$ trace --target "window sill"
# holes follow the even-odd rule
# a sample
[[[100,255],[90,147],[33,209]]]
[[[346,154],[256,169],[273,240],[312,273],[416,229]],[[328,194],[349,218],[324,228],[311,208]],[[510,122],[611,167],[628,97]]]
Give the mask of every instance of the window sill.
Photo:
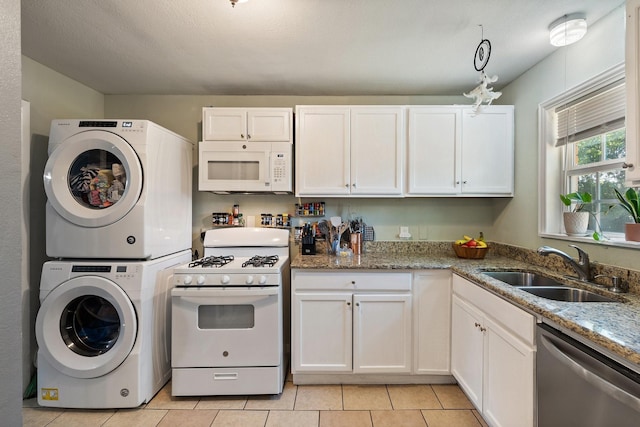
[[[640,242],[625,241],[623,237],[611,237],[606,240],[595,241],[591,236],[592,235],[581,237],[569,236],[565,234],[553,233],[539,233],[540,237],[584,243],[590,243],[608,246],[630,249],[640,249]]]

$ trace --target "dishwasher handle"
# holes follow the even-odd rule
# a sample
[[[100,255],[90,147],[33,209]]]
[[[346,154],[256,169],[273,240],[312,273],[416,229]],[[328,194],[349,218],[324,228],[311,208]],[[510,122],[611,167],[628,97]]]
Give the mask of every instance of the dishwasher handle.
[[[541,343],[549,352],[553,356],[572,371],[595,387],[613,397],[622,403],[640,412],[640,399],[634,395],[597,375],[594,371],[598,369],[597,365],[599,362],[587,365],[584,361],[578,360],[577,354],[584,353],[557,337],[543,333],[541,336]],[[563,349],[559,348],[558,344],[562,345]]]

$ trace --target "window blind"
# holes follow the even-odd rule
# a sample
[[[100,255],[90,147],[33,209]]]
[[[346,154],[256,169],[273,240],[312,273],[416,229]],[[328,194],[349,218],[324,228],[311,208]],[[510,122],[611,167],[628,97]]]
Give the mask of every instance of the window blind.
[[[556,125],[557,133],[556,146],[561,146],[624,127],[625,119],[626,96],[624,80],[619,80],[588,95],[556,108]]]

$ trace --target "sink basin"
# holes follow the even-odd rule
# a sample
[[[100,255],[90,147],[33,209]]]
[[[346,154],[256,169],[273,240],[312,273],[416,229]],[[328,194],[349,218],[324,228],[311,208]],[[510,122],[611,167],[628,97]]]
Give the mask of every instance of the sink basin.
[[[513,286],[521,287],[524,286],[532,287],[543,286],[562,286],[562,284],[553,279],[534,273],[529,272],[511,271],[487,271],[482,273],[484,274],[501,281]]]
[[[527,286],[519,288],[534,295],[548,299],[570,302],[617,302],[616,300],[582,289],[572,288],[564,286]]]
[[[554,279],[534,273],[517,271],[486,271],[482,273],[496,279],[525,291],[534,295],[548,299],[569,302],[617,302],[616,300],[582,289],[568,287],[559,282]]]

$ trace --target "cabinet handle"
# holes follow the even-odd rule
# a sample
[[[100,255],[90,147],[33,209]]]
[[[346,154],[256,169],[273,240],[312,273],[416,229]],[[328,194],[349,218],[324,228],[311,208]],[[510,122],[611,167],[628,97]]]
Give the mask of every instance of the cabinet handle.
[[[355,286],[356,282],[354,279],[352,282],[351,280],[351,284]]]
[[[355,183],[351,185],[353,186],[351,187],[354,187],[355,189],[356,185]]]
[[[244,138],[244,134],[239,135],[242,137],[240,138]]]
[[[359,307],[360,306],[359,302],[355,304],[355,305]]]
[[[467,184],[467,183],[466,179],[464,182],[463,180],[463,184]]]
[[[249,133],[247,136],[247,139],[251,139],[251,135]]]
[[[345,185],[345,188],[348,188],[349,186],[349,185],[347,182]]]
[[[349,302],[346,303],[348,307],[349,306],[352,304]]]
[[[628,163],[624,162],[621,167],[624,169],[631,168],[633,168],[634,165],[632,163]]]
[[[460,184],[460,181],[456,181],[455,184],[458,185]]]
[[[475,322],[474,326],[476,327],[480,327],[482,325],[480,323],[476,322]]]
[[[480,331],[483,332],[487,331],[486,330],[486,328],[482,327],[480,327]]]

